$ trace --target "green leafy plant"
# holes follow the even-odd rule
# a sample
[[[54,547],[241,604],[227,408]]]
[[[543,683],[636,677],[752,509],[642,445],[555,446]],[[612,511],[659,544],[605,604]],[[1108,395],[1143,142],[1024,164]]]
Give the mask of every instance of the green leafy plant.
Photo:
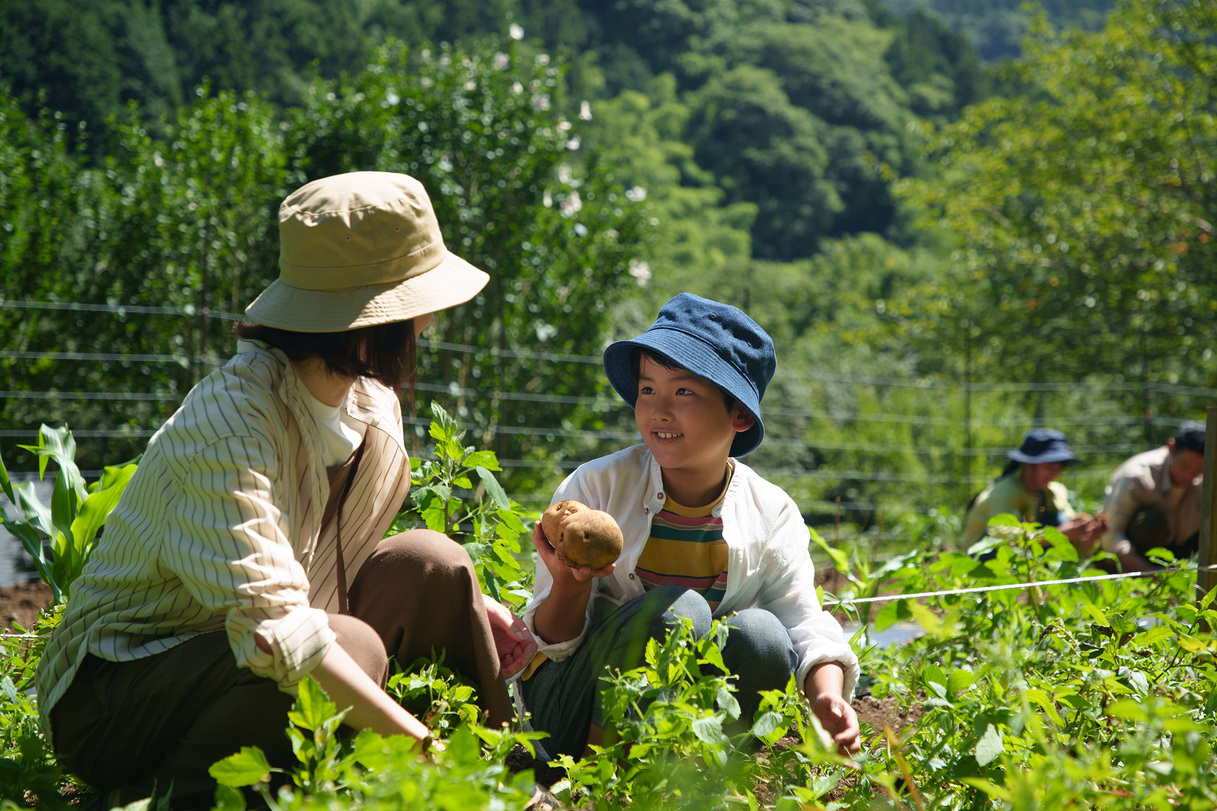
[[[1148,578],[1102,578],[1057,531],[1001,518],[1002,537],[968,553],[926,549],[874,564],[856,546],[851,552],[817,541],[848,582],[844,602],[867,595],[891,597],[876,612],[868,606],[855,615],[881,629],[896,621],[917,623],[925,633],[901,646],[862,649],[862,667],[874,698],[908,709],[907,724],[898,730],[863,725],[863,751],[847,761],[828,745],[795,684],[765,694],[754,718],[740,718],[731,677],[721,674],[721,624],[701,640],[686,625],[648,646],[642,667],[604,678],[609,726],[618,735],[584,759],[563,758],[567,777],[553,788],[567,805],[604,808],[943,809],[1210,809],[1217,805],[1217,779],[1210,768],[1217,745],[1217,590],[1197,600],[1195,567],[1161,557],[1168,567]],[[341,712],[312,681],[305,681],[288,729],[297,761],[272,767],[257,750],[246,750],[216,765],[219,809],[244,809],[250,797],[274,809],[369,808],[504,808],[524,806],[534,787],[530,770],[511,775],[505,764],[513,747],[531,748],[540,735],[478,726],[472,688],[456,679],[439,658],[395,676],[389,688],[448,743],[426,760],[411,739],[344,731]],[[524,588],[518,540],[526,525],[516,504],[496,502],[478,467],[494,478],[495,457],[464,446],[454,421],[440,411],[432,427],[437,460],[418,468],[415,509],[399,518],[412,526],[433,521],[487,557],[503,552],[512,564],[485,568],[487,578],[508,594]],[[33,631],[0,636],[0,808],[63,807],[89,796],[64,773],[38,730],[34,698],[27,690],[45,639],[59,614],[46,612]],[[41,441],[45,459],[70,458],[70,444],[51,435]]]
[[[903,593],[948,593],[889,603],[878,615],[877,624],[901,618],[919,623],[928,632],[902,647],[872,651],[866,668],[875,676],[874,695],[917,708],[920,716],[898,736],[867,730],[867,748],[873,752],[841,798],[846,802],[870,801],[878,787],[891,787],[890,807],[969,809],[991,807],[1039,808],[1092,807],[1128,809],[1211,806],[1217,783],[1208,774],[1196,776],[1194,763],[1212,752],[1217,694],[1213,683],[1216,645],[1204,626],[1214,618],[1211,593],[1198,604],[1191,602],[1196,573],[1179,567],[1150,579],[1098,580],[1067,541],[1036,525],[1003,521],[1012,531],[987,562],[957,552],[914,560],[897,575]],[[1052,579],[1077,582],[1041,586]]]
[[[31,690],[35,668],[50,630],[58,623],[62,608],[60,604],[55,609],[43,613],[31,631],[15,624],[14,634],[0,636],[0,808],[37,806],[53,810],[66,808],[72,795],[80,794],[83,790],[67,776],[57,762],[49,745],[39,732],[36,699]]]
[[[510,500],[493,473],[502,470],[494,452],[463,445],[465,433],[441,405],[433,402],[429,433],[434,442],[435,459],[414,459],[410,505],[397,517],[392,531],[399,532],[423,522],[429,528],[446,534],[464,545],[473,560],[486,593],[511,607],[519,608],[529,596],[530,573],[525,572],[525,559],[521,552],[521,537],[532,530],[521,517],[522,508]]]
[[[866,548],[860,543],[851,544],[848,551],[830,544],[815,530],[811,529],[812,545],[829,558],[834,568],[845,576],[849,586],[834,596],[840,608],[860,626],[861,639],[869,639],[869,626],[872,621],[875,603],[868,601],[878,596],[880,591],[890,579],[908,566],[920,555],[916,552],[891,556],[877,566],[873,565],[870,557],[862,551]],[[882,630],[892,623],[888,621],[881,624],[877,622],[878,630]],[[818,596],[823,605],[824,596],[821,592]]]
[[[106,467],[100,479],[87,487],[74,459],[76,446],[68,427],[51,428],[44,424],[40,427],[37,445],[19,446],[38,456],[40,480],[45,477],[48,461],[54,461],[59,469],[49,508],[40,501],[31,482],[12,483],[7,469],[0,458],[0,488],[19,512],[21,518],[11,519],[5,511],[0,511],[4,526],[22,541],[23,546],[32,557],[41,577],[51,588],[56,602],[66,601],[71,585],[83,569],[105,519],[117,503],[136,467],[134,463]],[[43,539],[49,539],[49,556]]]
[[[473,724],[479,720],[480,710],[477,705],[474,686],[443,665],[443,652],[430,659],[418,659],[403,670],[390,676],[386,688],[387,692],[438,735],[446,737],[462,724]]]
[[[649,640],[642,667],[602,677],[606,722],[613,735],[611,744],[593,748],[594,756],[576,760],[566,755],[560,759],[570,776],[560,795],[572,805],[590,799],[611,809],[757,807],[756,786],[797,797],[794,787],[806,783],[802,794],[823,793],[833,786],[840,775],[830,771],[842,761],[825,739],[792,679],[785,691],[767,691],[754,719],[741,718],[732,676],[726,675],[721,650],[728,624],[716,620],[706,638],[694,638],[691,624],[685,619],[663,641]],[[774,749],[773,745],[793,730],[799,743]],[[767,747],[767,757],[757,755],[761,746]]]
[[[248,747],[212,766],[211,773],[218,783],[217,809],[245,809],[247,804],[241,789],[252,788],[271,809],[329,809],[334,807],[443,809],[447,811],[488,808],[523,807],[534,788],[531,772],[510,775],[502,761],[515,740],[512,735],[478,728],[475,724],[462,725],[447,741],[447,746],[424,757],[413,739],[403,736],[383,737],[367,730],[353,737],[340,734],[340,723],[345,712],[339,711],[313,679],[305,679],[291,716],[290,736],[298,763],[289,768],[272,767],[260,750]],[[276,792],[272,792],[273,781],[282,783]]]

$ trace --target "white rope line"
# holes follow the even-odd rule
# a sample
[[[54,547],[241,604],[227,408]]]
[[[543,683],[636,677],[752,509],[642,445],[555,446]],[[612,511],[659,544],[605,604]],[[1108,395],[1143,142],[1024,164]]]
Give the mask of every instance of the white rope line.
[[[1077,583],[1174,574],[1178,572],[1191,571],[1190,567],[1174,567],[1144,572],[1134,572],[1018,583],[914,593],[890,595],[843,600],[835,599],[823,601],[824,607],[845,606],[863,603],[883,602],[975,593],[993,592],[1014,589],[1024,589],[1039,586],[1051,586]],[[1217,570],[1217,564],[1198,568],[1194,571],[1210,571]]]
[[[1189,567],[1172,567],[1146,572],[1130,572],[1095,576],[1070,578],[988,586],[891,595],[844,600],[826,600],[822,603],[824,607],[843,606],[866,603],[905,600],[974,593],[981,593],[1041,586],[1051,586],[1085,582],[1093,582],[1131,578],[1166,575],[1193,570]],[[0,638],[13,639],[41,639],[41,634],[27,634],[0,633]],[[1197,568],[1193,571],[1217,571],[1217,564]]]

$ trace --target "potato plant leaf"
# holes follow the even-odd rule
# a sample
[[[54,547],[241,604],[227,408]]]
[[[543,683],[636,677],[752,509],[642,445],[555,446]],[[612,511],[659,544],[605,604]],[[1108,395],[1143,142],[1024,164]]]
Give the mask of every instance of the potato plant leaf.
[[[1004,742],[1000,731],[994,724],[988,724],[980,738],[977,742],[975,755],[978,763],[982,767],[987,765],[998,757],[1004,750]]]
[[[874,624],[876,632],[881,632],[889,628],[898,622],[911,620],[912,616],[907,607],[904,600],[892,600],[883,606],[875,616]]]
[[[772,744],[775,741],[769,739],[774,733],[782,728],[782,717],[779,713],[770,711],[765,713],[758,718],[753,726],[752,733],[754,736],[768,744]]]
[[[728,743],[728,738],[723,732],[721,723],[717,717],[711,716],[703,716],[694,720],[691,726],[698,739],[713,746],[722,746]]]
[[[263,752],[255,747],[243,747],[239,752],[213,764],[209,769],[209,774],[221,785],[238,788],[264,782],[269,779],[271,767]]]
[[[948,677],[946,685],[949,694],[952,698],[956,698],[962,691],[967,689],[974,681],[974,674],[966,670],[960,669],[954,669]]]
[[[486,492],[490,497],[495,506],[502,510],[506,510],[510,509],[510,500],[501,485],[491,471],[485,467],[480,465],[475,467],[476,472],[481,479],[486,489]]]

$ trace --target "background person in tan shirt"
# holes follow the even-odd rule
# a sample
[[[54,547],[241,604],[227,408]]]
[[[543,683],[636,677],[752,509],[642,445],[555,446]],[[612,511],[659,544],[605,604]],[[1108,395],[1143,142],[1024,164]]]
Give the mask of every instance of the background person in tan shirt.
[[[1109,522],[1109,529],[1102,539],[1103,549],[1116,555],[1123,571],[1145,571],[1160,567],[1146,559],[1147,552],[1156,547],[1168,548],[1179,559],[1190,557],[1197,551],[1202,507],[1202,480],[1205,444],[1205,425],[1197,421],[1185,421],[1164,446],[1132,456],[1116,469],[1105,492],[1104,510]]]
[[[280,207],[281,274],[248,309],[236,356],[193,388],[179,410],[157,431],[70,596],[63,619],[49,641],[37,675],[41,720],[63,765],[119,805],[170,790],[173,808],[210,808],[215,792],[207,767],[244,746],[259,746],[277,766],[293,757],[285,731],[295,688],[306,675],[314,676],[339,707],[349,707],[346,724],[430,742],[427,727],[383,692],[392,657],[403,665],[439,649],[448,665],[479,683],[479,699],[493,726],[512,715],[504,680],[530,660],[537,646],[521,621],[482,593],[465,549],[437,532],[416,530],[382,540],[410,486],[397,389],[413,364],[415,341],[437,311],[468,301],[489,277],[447,251],[422,184],[403,174],[364,172],[318,179],[291,194]]]

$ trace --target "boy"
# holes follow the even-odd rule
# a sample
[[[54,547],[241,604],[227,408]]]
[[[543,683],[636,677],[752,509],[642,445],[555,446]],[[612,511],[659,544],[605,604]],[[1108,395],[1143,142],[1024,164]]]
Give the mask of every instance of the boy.
[[[732,617],[723,659],[737,680],[742,720],[752,722],[761,690],[782,689],[794,673],[819,720],[843,752],[859,750],[859,725],[848,700],[858,675],[858,663],[837,622],[817,604],[807,528],[790,496],[735,459],[757,448],[765,434],[758,406],[777,363],[771,338],[738,308],[685,293],[670,300],[644,335],[610,345],[603,356],[610,383],[633,409],[644,444],[584,464],[561,484],[553,500],[576,499],[612,515],[622,526],[625,542],[619,561],[595,571],[562,564],[538,527],[532,536],[542,561],[524,621],[539,641],[539,664],[521,679],[521,693],[534,727],[551,735],[542,744],[550,754],[582,755],[587,745],[602,743],[604,730],[598,679],[606,667],[626,670],[640,665],[647,637],[661,637],[682,616],[690,617],[698,634],[707,634],[712,617]]]

